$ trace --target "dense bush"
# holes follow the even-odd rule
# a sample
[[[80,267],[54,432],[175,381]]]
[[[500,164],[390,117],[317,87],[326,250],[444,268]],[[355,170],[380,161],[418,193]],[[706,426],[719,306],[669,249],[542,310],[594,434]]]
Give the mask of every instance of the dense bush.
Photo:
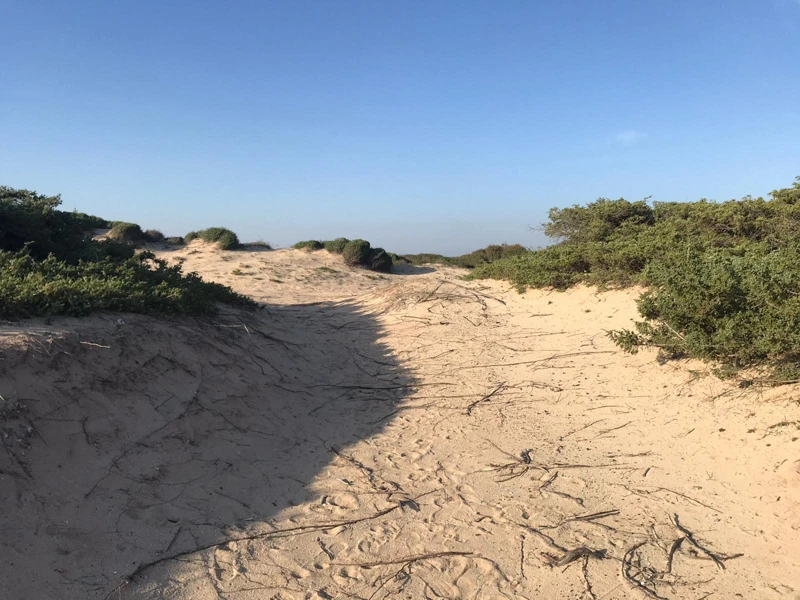
[[[108,233],[108,237],[113,240],[120,242],[135,244],[147,241],[147,237],[139,225],[126,222],[115,222]]]
[[[17,251],[27,246],[31,255],[37,258],[44,258],[53,253],[66,260],[77,260],[82,257],[92,236],[92,229],[108,226],[108,222],[99,218],[76,212],[68,212],[56,210],[61,202],[60,196],[45,196],[29,190],[20,190],[0,185],[0,251]]]
[[[316,251],[324,249],[334,254],[341,254],[345,263],[350,266],[360,266],[379,272],[390,272],[394,262],[392,255],[381,248],[371,248],[370,243],[362,239],[352,240],[345,238],[338,238],[334,240],[324,241],[311,240],[298,242],[292,248]]]
[[[320,250],[324,248],[323,242],[316,240],[308,240],[306,241],[302,241],[295,244],[293,246],[294,249],[299,249],[313,251]]]
[[[449,257],[438,254],[433,254],[427,253],[408,255],[403,255],[404,259],[412,264],[418,265],[425,264],[442,264],[459,267],[468,268],[474,268],[480,265],[493,262],[505,258],[509,258],[525,254],[529,252],[526,248],[518,244],[510,245],[506,244],[500,245],[491,245],[485,248],[474,251],[470,253],[455,257]]]
[[[350,266],[367,265],[369,259],[371,254],[371,248],[369,242],[360,239],[356,239],[348,242],[344,247],[342,255],[345,263]]]
[[[165,243],[173,245],[183,245],[186,243],[184,238],[180,236],[172,236],[170,237],[166,237],[164,240]]]
[[[324,248],[328,251],[335,254],[342,254],[346,245],[350,241],[346,238],[340,237],[333,240],[323,242]]]
[[[393,261],[390,255],[382,248],[372,248],[366,265],[370,270],[387,273],[390,272],[393,265]]]
[[[620,346],[632,352],[642,345],[658,346],[666,356],[687,356],[720,361],[727,371],[767,364],[774,370],[773,379],[799,378],[800,370],[800,177],[792,187],[773,191],[768,199],[746,197],[739,201],[678,203],[610,201],[602,199],[584,206],[551,210],[545,232],[563,241],[544,249],[478,267],[470,277],[507,279],[521,288],[528,286],[566,288],[581,282],[607,286],[646,285],[647,289],[638,300],[639,311],[644,320],[636,324],[636,331],[615,331],[610,334]]]
[[[169,266],[147,251],[119,261],[106,257],[99,261],[70,264],[51,256],[41,261],[35,259],[24,250],[16,253],[6,252],[0,253],[0,318],[19,318],[58,314],[80,316],[99,311],[119,311],[154,314],[213,314],[219,301],[244,306],[253,306],[252,301],[219,284],[204,282],[196,273],[183,274],[180,265]]]
[[[198,238],[210,243],[217,243],[222,250],[231,250],[238,249],[241,245],[237,235],[232,231],[226,228],[220,227],[214,227],[202,230],[189,232],[184,238],[186,243]]]
[[[169,266],[149,253],[134,255],[135,249],[127,241],[144,235],[138,226],[120,222],[112,223],[80,213],[59,211],[60,196],[42,196],[32,191],[0,187],[0,318],[15,318],[61,314],[80,315],[102,310],[179,314],[207,314],[215,311],[218,301],[252,307],[251,301],[218,284],[205,282],[195,274],[183,274],[179,266]],[[91,231],[99,226],[110,227],[120,239],[93,240]]]
[[[266,241],[260,240],[255,241],[243,243],[241,247],[255,247],[262,248],[268,250],[272,250],[272,245]]]
[[[162,232],[158,230],[154,229],[149,229],[144,232],[144,236],[148,241],[153,243],[164,242],[166,238]]]

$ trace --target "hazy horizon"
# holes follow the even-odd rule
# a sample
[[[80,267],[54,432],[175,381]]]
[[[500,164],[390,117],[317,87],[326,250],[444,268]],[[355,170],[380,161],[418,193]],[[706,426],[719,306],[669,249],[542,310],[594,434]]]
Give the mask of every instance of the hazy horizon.
[[[645,3],[625,2],[325,2],[321,1],[206,3],[1,2],[6,39],[0,70],[7,91],[0,105],[0,184],[63,196],[64,207],[182,235],[189,230],[220,225],[236,230],[242,240],[263,239],[281,247],[309,238],[360,237],[392,251],[461,254],[492,243],[546,244],[546,237],[528,229],[545,221],[548,208],[588,202],[600,197],[678,201],[764,196],[772,189],[789,186],[800,173],[799,47],[800,3],[796,0]]]

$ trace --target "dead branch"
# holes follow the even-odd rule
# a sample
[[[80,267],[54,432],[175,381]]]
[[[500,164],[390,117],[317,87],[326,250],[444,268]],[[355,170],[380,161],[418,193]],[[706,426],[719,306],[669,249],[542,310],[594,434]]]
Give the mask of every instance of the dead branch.
[[[736,558],[743,556],[744,555],[740,553],[728,556],[715,553],[700,544],[695,538],[692,532],[680,524],[678,515],[674,513],[673,518],[675,527],[684,535],[686,540],[712,560],[721,570],[725,570],[724,561]],[[671,564],[671,556],[670,558],[670,566]]]
[[[503,382],[496,388],[493,391],[479,399],[474,401],[468,405],[465,413],[467,416],[471,416],[473,409],[479,404],[487,401],[502,390],[505,386],[507,382]]]

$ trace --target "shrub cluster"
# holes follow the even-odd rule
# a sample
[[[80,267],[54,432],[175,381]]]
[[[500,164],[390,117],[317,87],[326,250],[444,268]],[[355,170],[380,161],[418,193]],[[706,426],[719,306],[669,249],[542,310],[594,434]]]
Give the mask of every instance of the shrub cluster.
[[[442,264],[459,267],[468,268],[474,268],[480,265],[494,262],[504,258],[508,258],[526,254],[529,252],[526,248],[518,244],[504,244],[500,245],[491,245],[464,255],[453,257],[449,257],[437,254],[426,253],[409,255],[402,255],[407,262],[417,265],[426,264]]]
[[[324,249],[324,243],[320,241],[316,240],[308,240],[306,241],[302,241],[297,243],[292,246],[294,249],[314,251]]]
[[[19,318],[50,315],[65,315],[80,316],[99,311],[118,311],[153,314],[214,314],[218,302],[244,306],[254,306],[253,301],[234,293],[229,287],[204,281],[195,273],[183,274],[180,265],[170,266],[147,251],[121,260],[107,256],[97,261],[81,261],[74,265],[59,260],[53,255],[43,260],[36,260],[24,250],[14,253],[0,252],[0,318]]]
[[[636,324],[636,331],[611,331],[612,338],[624,349],[634,351],[641,346],[657,346],[668,357],[695,357],[722,362],[724,372],[734,372],[742,368],[768,364],[773,371],[772,379],[797,379],[800,374],[800,227],[800,177],[792,187],[773,191],[769,199],[746,197],[741,200],[718,203],[702,200],[693,203],[635,202],[602,199],[587,205],[551,210],[544,232],[561,240],[558,244],[524,255],[483,265],[470,274],[474,278],[496,278],[509,280],[522,289],[529,286],[564,289],[579,283],[621,287],[639,283],[648,287],[637,302],[643,321]]]
[[[345,264],[352,266],[361,266],[375,271],[389,273],[393,264],[393,255],[380,248],[372,248],[369,242],[361,239],[351,240],[344,238],[327,241],[309,240],[296,243],[292,248],[313,251],[325,249],[332,253],[342,255]]]
[[[17,251],[27,246],[31,255],[37,258],[46,258],[51,252],[69,260],[76,260],[86,254],[93,229],[110,226],[110,223],[102,219],[77,212],[56,211],[61,202],[60,196],[45,196],[32,191],[16,189],[0,185],[0,251]]]
[[[110,239],[120,242],[135,244],[144,243],[142,242],[148,241],[146,235],[139,225],[126,222],[114,222],[112,227],[107,234]]]
[[[146,251],[135,256],[133,243],[157,237],[151,232],[142,232],[138,226],[126,223],[113,223],[83,214],[59,211],[60,197],[40,195],[31,191],[0,187],[0,318],[17,318],[60,314],[81,315],[103,310],[125,311],[156,314],[207,314],[215,312],[219,302],[253,307],[253,302],[224,286],[203,281],[196,273],[183,274],[180,265],[171,266]],[[99,226],[111,227],[110,240],[92,240],[92,230]]]
[[[233,250],[241,247],[238,237],[234,232],[226,228],[220,227],[213,227],[204,230],[188,232],[184,238],[186,244],[194,239],[201,239],[210,243],[217,243],[222,250]]]
[[[324,249],[332,253],[337,254],[342,254],[346,245],[350,241],[346,238],[341,237],[334,240],[328,241],[323,242]]]

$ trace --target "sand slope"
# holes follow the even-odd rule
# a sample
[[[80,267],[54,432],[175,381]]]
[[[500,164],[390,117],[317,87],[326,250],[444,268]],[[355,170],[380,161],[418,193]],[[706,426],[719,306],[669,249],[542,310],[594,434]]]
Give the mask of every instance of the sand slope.
[[[798,388],[745,389],[714,379],[700,363],[657,365],[652,352],[623,355],[606,338],[603,330],[629,325],[635,316],[634,292],[515,293],[502,284],[460,281],[456,269],[408,269],[406,274],[383,276],[346,268],[327,252],[220,252],[197,243],[166,256],[268,304],[257,313],[226,310],[214,320],[161,320],[127,314],[15,324],[2,327],[0,373],[4,453],[0,453],[0,585],[4,598],[292,599],[309,598],[800,598],[800,438]]]

